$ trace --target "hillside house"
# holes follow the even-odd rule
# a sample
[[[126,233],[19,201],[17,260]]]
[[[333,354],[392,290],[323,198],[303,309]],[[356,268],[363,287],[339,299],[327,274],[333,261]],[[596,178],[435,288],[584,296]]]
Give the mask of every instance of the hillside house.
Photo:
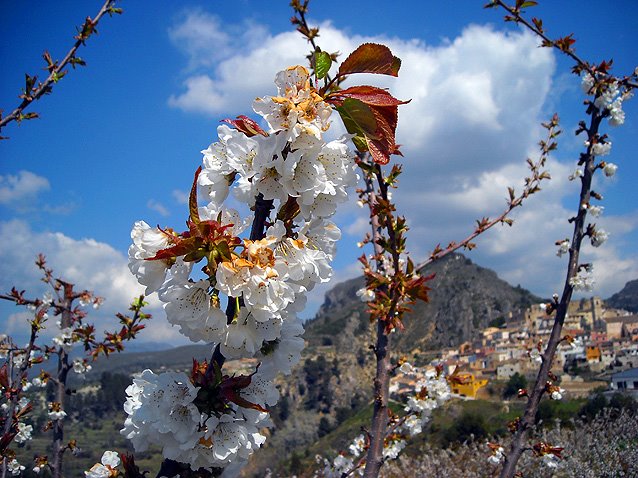
[[[519,360],[510,360],[505,362],[498,365],[496,369],[496,373],[497,379],[502,380],[507,380],[512,377],[516,373],[521,374],[522,370],[521,364]]]
[[[633,330],[638,328],[638,315],[628,315],[626,316],[621,316],[605,319],[607,335],[609,339],[613,339],[628,338],[632,336]]]
[[[625,392],[638,399],[638,368],[634,368],[617,373],[611,375],[610,390]]]
[[[450,386],[453,393],[465,397],[474,399],[479,389],[487,385],[488,381],[486,379],[478,380],[472,373],[463,372],[458,374],[458,376],[462,381],[462,383],[451,383]]]

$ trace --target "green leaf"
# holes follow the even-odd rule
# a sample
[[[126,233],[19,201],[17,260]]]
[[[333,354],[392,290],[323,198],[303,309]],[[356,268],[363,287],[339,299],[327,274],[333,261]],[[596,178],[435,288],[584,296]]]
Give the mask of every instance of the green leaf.
[[[326,52],[320,51],[322,52],[315,52],[315,72],[319,80],[325,78],[329,71],[332,64],[332,60],[329,54]]]
[[[355,138],[360,138],[356,141],[352,140],[360,151],[365,151],[369,148],[363,146],[366,144],[365,137],[374,136],[377,129],[377,124],[374,113],[370,107],[361,101],[353,98],[346,98],[340,106],[336,108],[340,115],[348,132],[355,135]]]
[[[388,47],[379,44],[369,43],[365,43],[360,46],[346,58],[346,60],[339,66],[338,76],[342,76],[354,73],[364,73],[383,74],[398,77],[398,72],[401,64],[401,60],[393,55]]]

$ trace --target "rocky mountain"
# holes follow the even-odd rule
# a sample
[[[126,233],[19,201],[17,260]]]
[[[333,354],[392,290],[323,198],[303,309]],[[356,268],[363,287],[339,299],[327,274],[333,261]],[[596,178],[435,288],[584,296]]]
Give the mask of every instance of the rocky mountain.
[[[638,313],[638,279],[626,283],[622,290],[605,300],[605,303],[609,306],[615,308],[623,309],[634,313]]]
[[[491,323],[505,323],[520,316],[529,305],[543,300],[519,286],[514,287],[499,278],[495,272],[477,265],[461,254],[451,254],[427,267],[422,274],[435,274],[435,278],[428,284],[431,288],[429,303],[418,302],[404,320],[406,331],[396,335],[396,344],[399,350],[407,352],[417,349],[422,350],[458,345],[476,337],[480,331]],[[314,319],[306,323],[306,340],[312,345],[343,345],[347,347],[357,336],[368,329],[368,316],[365,311],[366,305],[359,300],[355,292],[364,285],[363,276],[338,284],[326,294],[325,301]]]

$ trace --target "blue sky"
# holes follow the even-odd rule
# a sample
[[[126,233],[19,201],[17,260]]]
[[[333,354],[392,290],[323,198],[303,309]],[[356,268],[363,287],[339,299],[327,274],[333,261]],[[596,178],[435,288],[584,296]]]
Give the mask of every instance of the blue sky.
[[[40,286],[31,258],[43,251],[60,274],[108,298],[102,315],[121,309],[138,290],[125,265],[130,229],[136,219],[181,229],[187,214],[183,199],[202,156],[199,152],[213,142],[219,119],[249,113],[253,97],[275,93],[272,81],[277,71],[293,64],[304,64],[307,47],[289,25],[289,2],[244,2],[158,1],[121,2],[125,15],[103,19],[98,32],[79,53],[89,66],[71,72],[46,97],[30,108],[42,118],[3,129],[9,140],[0,142],[0,234],[1,290],[16,286],[36,291]],[[577,186],[567,181],[583,144],[572,132],[583,113],[579,79],[569,73],[571,63],[551,51],[537,48],[535,38],[502,21],[500,11],[482,9],[483,1],[461,2],[404,1],[389,9],[386,2],[341,2],[316,0],[310,4],[310,20],[323,28],[319,43],[327,50],[348,53],[365,40],[387,43],[404,62],[399,79],[366,78],[370,83],[390,87],[397,97],[414,100],[401,110],[397,141],[403,145],[405,173],[396,198],[413,229],[408,244],[417,262],[437,244],[462,239],[471,229],[476,218],[501,212],[508,185],[518,186],[525,174],[524,161],[543,134],[537,125],[558,111],[564,130],[557,153],[549,164],[552,183],[515,215],[515,228],[488,233],[469,256],[480,265],[496,270],[502,278],[546,296],[560,290],[565,260],[555,256],[554,241],[571,235],[566,221],[577,200]],[[71,45],[75,26],[97,11],[101,2],[60,1],[43,3],[36,9],[25,9],[21,2],[1,0],[0,35],[0,107],[9,112],[17,103],[25,72],[44,74],[41,53],[48,49],[54,58],[61,58]],[[638,276],[636,180],[635,139],[638,135],[638,98],[625,103],[627,119],[623,128],[605,129],[614,143],[610,160],[620,166],[616,177],[595,187],[605,194],[605,214],[597,222],[611,232],[609,243],[598,249],[586,248],[586,259],[594,262],[598,283],[595,293],[605,298]],[[638,4],[632,0],[611,2],[579,1],[543,2],[533,12],[555,36],[575,33],[577,51],[583,58],[598,61],[612,57],[617,74],[629,74],[638,64]],[[344,233],[335,267],[335,281],[357,275],[356,257],[360,252],[353,245],[368,228],[363,213],[350,203],[336,218]],[[7,304],[0,304],[0,319],[9,333],[21,333],[25,319]],[[153,302],[157,319],[146,339],[166,342],[176,337]],[[306,317],[311,317],[320,303],[323,289],[312,295]]]

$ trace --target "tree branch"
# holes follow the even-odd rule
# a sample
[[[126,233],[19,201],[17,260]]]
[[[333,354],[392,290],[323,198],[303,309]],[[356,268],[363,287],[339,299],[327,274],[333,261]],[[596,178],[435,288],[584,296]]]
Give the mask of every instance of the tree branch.
[[[507,224],[512,225],[513,221],[507,218],[513,210],[522,205],[525,199],[536,192],[540,191],[540,184],[543,179],[549,179],[549,175],[544,171],[540,170],[544,167],[551,151],[555,149],[556,145],[554,140],[561,132],[558,128],[558,116],[554,115],[552,119],[549,123],[543,123],[543,125],[548,131],[547,140],[539,143],[541,150],[541,156],[537,162],[533,163],[528,158],[528,163],[532,172],[532,178],[526,178],[526,184],[522,193],[518,196],[514,196],[514,190],[510,188],[509,192],[510,196],[507,207],[499,216],[492,220],[485,219],[481,221],[477,221],[479,224],[475,231],[460,242],[452,242],[444,249],[440,249],[438,245],[429,258],[418,265],[417,268],[419,270],[457,250],[462,248],[466,248],[470,249],[474,247],[472,241],[477,237],[498,224]]]
[[[579,271],[579,257],[582,240],[587,234],[585,227],[585,222],[587,211],[580,206],[589,202],[593,174],[596,169],[595,157],[592,153],[593,138],[597,136],[599,127],[604,116],[595,109],[592,113],[591,123],[588,130],[590,143],[584,162],[584,174],[581,180],[581,189],[577,208],[578,212],[574,222],[572,245],[569,252],[569,262],[563,290],[560,301],[556,307],[556,315],[550,337],[545,351],[542,356],[542,362],[532,392],[529,396],[523,417],[515,433],[501,473],[499,478],[512,478],[516,470],[516,465],[525,448],[524,443],[528,431],[534,426],[536,414],[542,397],[546,389],[546,384],[556,350],[561,340],[561,333],[563,325],[574,288],[570,281]]]
[[[49,75],[44,82],[35,87],[29,87],[30,78],[34,84],[37,77],[29,77],[27,74],[27,87],[24,92],[24,94],[19,96],[23,99],[19,106],[14,109],[10,114],[4,117],[0,117],[0,130],[6,125],[13,121],[19,122],[24,119],[31,119],[37,117],[37,113],[31,113],[25,116],[22,112],[33,102],[40,99],[43,95],[48,94],[52,91],[52,86],[67,73],[62,70],[70,63],[74,68],[76,63],[81,65],[85,63],[75,56],[77,51],[91,35],[97,32],[95,28],[102,17],[106,14],[121,13],[121,10],[113,7],[115,0],[106,0],[94,19],[87,17],[81,29],[75,37],[76,41],[60,63],[53,62],[47,51],[43,55],[48,64]]]

